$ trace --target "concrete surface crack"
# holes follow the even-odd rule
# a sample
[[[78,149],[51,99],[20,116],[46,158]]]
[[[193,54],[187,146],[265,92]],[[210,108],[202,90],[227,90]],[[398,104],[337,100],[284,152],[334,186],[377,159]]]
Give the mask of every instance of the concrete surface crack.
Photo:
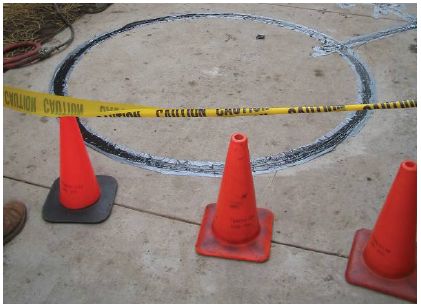
[[[349,257],[339,253],[326,251],[308,247],[282,242],[272,240],[272,243],[286,246],[296,248],[307,251],[309,251],[317,253],[322,254],[339,257],[343,258],[347,258]]]
[[[136,208],[122,204],[119,204],[115,203],[114,205],[129,209],[143,213],[149,214],[168,219],[172,220],[186,223],[198,226],[202,225],[201,224],[197,222],[186,219],[173,216],[170,216],[142,209]],[[317,253],[326,255],[339,257],[344,258],[349,258],[346,256],[338,253],[326,251],[294,244],[287,243],[281,242],[275,240],[271,240],[272,244],[282,245],[287,247],[291,247],[299,249],[306,251],[309,251]]]
[[[115,206],[117,206],[139,212],[160,217],[172,220],[190,224],[200,226],[200,223],[183,218],[158,213],[147,210],[141,209],[118,203],[114,203]],[[322,254],[344,258],[348,258],[348,257],[338,253],[321,250],[289,243],[281,242],[275,240],[271,240],[272,243],[285,246],[313,252]],[[12,177],[11,176],[3,175],[3,178],[26,184],[33,186],[42,188],[46,189],[50,189],[50,186],[47,186],[25,180]]]
[[[144,213],[160,217],[172,220],[200,226],[200,223],[195,222],[190,220],[178,217],[172,216],[167,215],[154,212],[147,210],[137,208],[122,204],[114,203],[115,206],[119,206],[125,208],[143,213]]]
[[[47,186],[32,182],[25,180],[12,177],[5,175],[3,175],[3,179],[4,178],[18,182],[24,183],[30,185],[43,188],[50,189],[51,187],[52,186]]]

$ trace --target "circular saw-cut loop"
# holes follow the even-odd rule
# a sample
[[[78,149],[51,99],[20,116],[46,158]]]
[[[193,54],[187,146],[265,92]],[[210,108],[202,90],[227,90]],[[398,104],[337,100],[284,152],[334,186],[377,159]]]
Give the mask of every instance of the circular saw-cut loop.
[[[337,46],[336,52],[344,58],[356,74],[359,87],[358,98],[361,103],[369,103],[374,97],[374,84],[365,66],[351,48],[340,48],[340,43],[325,34],[313,29],[287,21],[245,14],[229,13],[207,13],[205,14],[188,14],[162,17],[133,22],[113,31],[103,34],[85,43],[77,49],[70,53],[57,69],[51,84],[51,92],[60,95],[67,95],[67,83],[74,67],[80,60],[85,53],[95,47],[96,45],[127,31],[159,23],[173,22],[183,20],[191,20],[205,18],[219,18],[248,21],[271,25],[301,33],[319,41],[323,45]],[[95,150],[113,159],[145,169],[172,175],[221,176],[224,168],[223,162],[192,160],[182,160],[138,152],[111,142],[104,137],[96,133],[84,123],[79,120],[79,125],[83,136],[86,143]],[[358,111],[353,113],[326,134],[321,136],[312,143],[284,152],[254,159],[251,162],[253,174],[269,173],[306,162],[331,151],[353,133],[357,132],[362,126],[367,117],[368,111]]]

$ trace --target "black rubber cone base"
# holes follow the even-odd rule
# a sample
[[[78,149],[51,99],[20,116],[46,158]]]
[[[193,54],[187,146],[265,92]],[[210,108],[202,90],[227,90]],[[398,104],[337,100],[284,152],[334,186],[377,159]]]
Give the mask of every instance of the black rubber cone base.
[[[110,216],[116,195],[118,185],[116,180],[112,176],[97,175],[96,177],[99,185],[101,194],[100,197],[96,203],[88,207],[81,209],[68,209],[61,204],[59,200],[59,177],[54,181],[43,207],[42,215],[44,220],[48,222],[59,223],[100,223],[106,220]]]

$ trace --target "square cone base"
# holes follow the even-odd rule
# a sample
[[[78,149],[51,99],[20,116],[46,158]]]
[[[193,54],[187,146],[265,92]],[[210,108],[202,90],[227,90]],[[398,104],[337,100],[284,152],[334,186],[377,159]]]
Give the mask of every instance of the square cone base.
[[[96,176],[100,189],[101,194],[99,199],[93,204],[85,208],[79,209],[68,209],[61,204],[59,200],[59,177],[54,181],[43,207],[42,216],[45,221],[55,223],[100,223],[106,220],[110,216],[116,195],[118,186],[116,180],[110,176],[99,175]]]
[[[363,257],[363,252],[371,234],[371,231],[367,229],[361,229],[356,232],[353,243],[345,275],[347,282],[351,283],[351,284],[364,287],[413,302],[417,302],[417,289],[416,268],[409,276],[399,279],[391,279],[383,277],[371,271],[369,267],[366,264]]]
[[[272,212],[266,209],[259,208],[257,209],[259,222],[261,228],[258,236],[250,242],[239,244],[231,243],[218,239],[213,232],[212,225],[216,210],[216,203],[207,205],[196,244],[196,252],[201,255],[219,257],[230,259],[259,262],[263,262],[269,259],[271,245],[272,231],[274,216]]]

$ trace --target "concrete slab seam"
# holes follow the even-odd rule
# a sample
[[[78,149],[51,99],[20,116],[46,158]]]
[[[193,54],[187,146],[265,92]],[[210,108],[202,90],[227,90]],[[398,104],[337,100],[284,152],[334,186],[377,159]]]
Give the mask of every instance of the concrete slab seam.
[[[146,214],[155,216],[175,221],[189,224],[197,226],[200,226],[200,223],[186,219],[167,215],[154,212],[129,206],[124,204],[114,203],[114,205],[123,208]],[[338,253],[326,251],[294,244],[282,242],[274,240],[270,240],[273,244],[282,245],[288,247],[296,248],[301,250],[313,252],[321,254],[339,257],[344,258],[349,258],[346,256]],[[3,178],[37,187],[42,188],[49,190],[51,186],[46,186],[38,184],[24,180],[15,178],[8,176],[3,176]]]

